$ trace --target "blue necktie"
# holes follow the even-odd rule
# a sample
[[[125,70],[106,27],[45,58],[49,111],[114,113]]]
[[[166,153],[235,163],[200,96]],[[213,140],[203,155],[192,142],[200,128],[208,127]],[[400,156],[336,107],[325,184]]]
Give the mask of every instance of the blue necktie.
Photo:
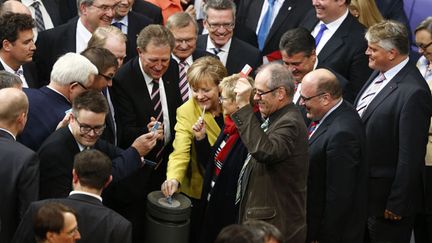
[[[327,28],[325,24],[321,24],[320,27],[320,29],[318,33],[315,38],[315,43],[317,47],[319,43],[325,30],[327,30]]]
[[[262,51],[264,47],[265,42],[269,31],[271,27],[271,21],[272,19],[274,6],[275,0],[268,0],[268,8],[262,20],[258,33],[258,39],[259,49]]]

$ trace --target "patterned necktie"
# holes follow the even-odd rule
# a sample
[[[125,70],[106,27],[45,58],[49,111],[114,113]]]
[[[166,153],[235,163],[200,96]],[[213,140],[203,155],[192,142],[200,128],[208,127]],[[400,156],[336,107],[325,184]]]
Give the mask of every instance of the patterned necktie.
[[[380,74],[369,86],[360,98],[356,107],[358,113],[361,118],[364,113],[364,112],[373,99],[376,95],[377,91],[379,90],[383,83],[386,78],[385,77],[383,73],[380,73]]]
[[[316,129],[319,123],[319,119],[318,121],[312,121],[309,126],[308,129],[308,134],[309,140],[310,138]]]
[[[322,37],[325,30],[327,30],[327,28],[325,24],[321,24],[320,27],[320,29],[318,33],[315,38],[315,43],[317,47]]]
[[[35,12],[35,19],[37,31],[40,32],[46,29],[45,28],[43,17],[40,8],[40,3],[38,1],[34,1],[31,6],[34,8]]]
[[[246,185],[242,185],[244,184],[242,183],[245,178],[244,179],[245,172],[249,164],[251,158],[251,154],[249,153],[248,153],[241,170],[239,174],[239,178],[238,178],[236,194],[235,202],[236,206],[240,201],[242,197],[242,192],[244,192],[245,188]],[[267,118],[261,125],[261,130],[262,128],[264,132],[267,132],[269,124],[269,118]]]
[[[264,47],[265,42],[268,34],[271,27],[272,23],[271,24],[274,8],[274,6],[275,0],[268,0],[268,7],[266,12],[261,22],[258,33],[258,39],[259,49],[262,51]]]
[[[151,96],[152,103],[154,108],[154,113],[156,120],[162,123],[163,123],[163,115],[162,106],[160,98],[159,79],[154,79],[152,82],[153,84]]]
[[[189,98],[189,89],[188,85],[186,71],[186,67],[189,65],[185,62],[179,62],[179,84],[180,92],[182,99],[183,103],[185,103]]]
[[[222,50],[219,48],[215,48],[217,47],[213,48],[213,51],[215,55],[218,55]]]

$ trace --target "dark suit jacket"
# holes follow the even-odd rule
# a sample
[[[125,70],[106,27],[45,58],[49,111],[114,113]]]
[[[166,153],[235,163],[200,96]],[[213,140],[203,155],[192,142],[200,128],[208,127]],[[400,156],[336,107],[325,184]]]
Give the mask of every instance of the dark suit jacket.
[[[54,64],[60,56],[68,52],[76,52],[76,29],[78,18],[74,18],[68,22],[55,28],[40,32],[37,39],[36,44],[37,48],[35,53],[33,59],[36,64],[38,72],[38,77],[41,83],[44,85],[48,84],[50,80],[50,75],[52,68]]]
[[[78,16],[77,9],[77,1],[75,0],[58,0],[59,11],[61,16],[62,23],[66,23],[67,22],[71,19],[77,16]]]
[[[71,185],[74,156],[80,152],[78,145],[68,127],[64,127],[57,130],[49,136],[41,146],[38,152],[40,160],[40,199],[51,198],[57,198],[66,197],[72,189]],[[94,148],[104,153],[112,159],[112,163],[113,169],[112,174],[115,181],[122,179],[140,168],[141,164],[141,159],[136,149],[131,147],[125,150],[120,149],[108,143],[103,140],[99,139],[94,146]]]
[[[295,243],[304,243],[306,239],[306,188],[308,169],[308,144],[306,127],[303,118],[295,105],[291,103],[272,113],[269,118],[269,126],[266,133],[260,127],[260,120],[256,118],[251,106],[245,106],[231,115],[239,131],[240,137],[247,149],[252,155],[242,183],[242,196],[240,204],[239,215],[240,223],[250,219],[263,220],[274,225],[280,230],[286,242]]]
[[[54,26],[55,27],[64,23],[61,17],[60,9],[59,8],[59,4],[57,0],[42,0],[44,6],[49,15]],[[68,0],[64,0],[65,2]],[[60,2],[64,1],[62,0],[63,1],[58,1]]]
[[[163,22],[162,9],[157,6],[144,0],[135,0],[135,1],[132,7],[132,10],[136,12],[144,15],[151,19],[152,19],[154,24],[163,24]]]
[[[367,182],[368,178],[367,163],[365,159],[365,133],[363,124],[355,109],[344,100],[340,106],[328,115],[309,139],[309,156],[310,160],[308,182],[307,210],[308,230],[308,242],[315,240],[331,243],[355,242],[362,243],[367,214]]]
[[[139,33],[142,29],[148,25],[153,23],[152,19],[151,19],[146,16],[145,15],[130,11],[128,15],[128,26],[127,35],[126,56],[124,62],[126,62],[138,55],[137,51],[136,40]]]
[[[264,48],[262,52],[261,52],[263,56],[279,49],[279,42],[282,36],[287,30],[298,27],[307,12],[312,8],[311,1],[297,0],[285,0],[273,23],[266,39]],[[264,0],[252,0],[248,1],[240,1],[240,4],[238,8],[236,21],[241,25],[251,30],[255,33],[256,31]],[[246,35],[235,35],[242,40],[247,41]]]
[[[179,68],[178,63],[175,59],[171,58],[169,66],[166,72],[163,76],[163,80],[168,80],[171,82],[177,83],[178,86],[180,81],[179,78]],[[218,57],[213,54],[206,51],[205,50],[195,49],[196,50],[192,53],[192,57],[193,61],[205,56],[212,56],[218,58]]]
[[[365,27],[358,22],[350,13],[341,25],[325,45],[318,55],[318,59],[319,65],[323,65],[333,69],[335,71],[345,77],[349,82],[347,86],[347,91],[344,95],[348,100],[353,101],[363,85],[370,75],[372,71],[368,66],[368,59],[365,53],[367,47],[367,43],[364,37],[365,31]],[[312,31],[318,22],[319,21],[316,17],[315,10],[311,10],[307,15],[301,25],[306,28]]]
[[[229,75],[235,74],[240,72],[245,65],[248,64],[252,67],[254,72],[262,63],[262,58],[260,53],[258,49],[247,43],[234,37],[233,36],[227,59],[226,66]],[[208,49],[207,48],[207,40],[208,34],[198,36],[197,43],[197,48],[204,50]]]
[[[27,83],[30,88],[39,88],[41,85],[38,79],[36,67],[34,62],[30,62],[30,63],[23,64],[23,71],[25,79]],[[0,70],[5,70],[2,64],[0,62]]]
[[[431,93],[425,81],[414,64],[408,63],[375,97],[363,113],[362,120],[366,129],[366,152],[369,165],[369,214],[373,216],[383,216],[385,208],[400,216],[412,216],[422,208],[421,202],[422,190],[422,177],[432,107]],[[361,95],[379,73],[375,71],[360,92],[355,103],[355,107]]]
[[[167,141],[163,151],[163,160],[156,170],[140,170],[121,181],[112,185],[110,189],[106,194],[105,201],[110,207],[114,209],[132,222],[134,228],[133,235],[133,240],[137,242],[145,241],[142,228],[145,227],[145,206],[147,193],[155,190],[159,190],[162,183],[166,177],[166,169],[168,157],[172,150],[172,141],[174,137],[174,126],[176,123],[176,110],[182,103],[178,83],[178,78],[174,81],[163,78],[163,81],[168,107],[171,135],[171,141]],[[122,147],[130,146],[135,139],[141,135],[148,132],[147,125],[150,121],[150,117],[155,116],[153,107],[144,77],[139,66],[139,57],[135,57],[120,68],[113,81],[112,94],[114,104],[116,112],[116,119],[118,123],[122,128],[122,134],[119,138],[119,145]],[[145,157],[150,160],[155,161],[159,147],[157,146]]]
[[[63,119],[66,114],[65,112],[71,109],[71,104],[65,97],[45,86],[39,89],[24,89],[29,101],[28,119],[25,127],[22,133],[17,137],[18,141],[35,151],[37,151],[43,142],[50,134],[54,132],[59,122]]]
[[[39,161],[36,154],[28,148],[17,142],[13,138],[10,134],[0,129],[0,181],[2,185],[0,189],[0,242],[10,242],[21,218],[24,214],[31,202],[37,200],[38,196],[39,180]]]
[[[55,202],[63,204],[75,210],[77,214],[77,221],[81,238],[78,242],[86,242],[90,243],[99,242],[115,243],[122,242],[131,242],[131,237],[132,227],[130,222],[112,210],[104,206],[97,198],[79,193],[77,194],[73,194],[63,199],[49,199],[35,202],[31,204],[18,228],[13,241],[15,243],[30,243],[35,242],[32,219],[40,207],[45,204]]]

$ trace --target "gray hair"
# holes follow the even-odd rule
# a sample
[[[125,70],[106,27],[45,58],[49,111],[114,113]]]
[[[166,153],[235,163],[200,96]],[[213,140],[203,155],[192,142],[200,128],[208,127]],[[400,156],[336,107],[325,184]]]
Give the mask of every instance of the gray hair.
[[[53,82],[63,86],[69,85],[70,83],[77,82],[85,86],[89,86],[88,79],[90,75],[97,75],[98,71],[97,67],[93,64],[85,57],[79,54],[75,53],[69,52],[59,58],[53,66],[51,74],[51,82]]]
[[[77,1],[77,5],[78,15],[80,15],[80,5],[83,4],[89,6],[93,4],[95,0],[75,0]]]
[[[287,93],[288,98],[289,97],[293,97],[295,87],[294,83],[294,79],[290,71],[280,63],[274,62],[273,62],[265,64],[258,69],[258,72],[261,72],[267,70],[270,72],[270,81],[268,84],[268,88],[270,89],[274,89],[278,87],[284,87]]]
[[[365,38],[370,43],[375,43],[387,51],[394,49],[398,50],[400,54],[404,55],[408,55],[409,51],[409,45],[408,32],[405,26],[397,21],[385,20],[370,27],[366,33]]]
[[[230,0],[208,0],[204,6],[203,9],[203,13],[204,19],[207,19],[208,17],[208,11],[209,9],[220,10],[232,10],[232,15],[234,20],[235,20],[236,8],[234,1]]]
[[[16,75],[3,70],[1,71],[0,72],[0,89],[7,88],[16,87],[20,87],[22,86],[22,82],[20,78]]]
[[[429,16],[420,23],[415,30],[415,33],[421,30],[425,30],[429,32],[432,36],[432,16]]]
[[[196,34],[198,35],[198,31],[199,31],[198,25],[195,19],[189,14],[185,12],[179,12],[170,16],[167,21],[165,25],[166,28],[170,30],[173,28],[183,28],[187,27],[191,23],[193,24],[196,30]]]

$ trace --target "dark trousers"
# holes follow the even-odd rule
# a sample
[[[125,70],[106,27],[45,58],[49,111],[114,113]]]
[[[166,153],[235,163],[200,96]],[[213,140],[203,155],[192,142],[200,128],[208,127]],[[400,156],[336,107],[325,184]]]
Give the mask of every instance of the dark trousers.
[[[405,217],[398,221],[393,221],[385,219],[382,217],[373,216],[368,218],[368,225],[369,239],[371,243],[410,243],[411,234],[413,227],[414,221],[414,217]]]
[[[416,216],[415,221],[414,227],[415,243],[432,243],[432,166],[425,166],[424,187],[424,211]]]

